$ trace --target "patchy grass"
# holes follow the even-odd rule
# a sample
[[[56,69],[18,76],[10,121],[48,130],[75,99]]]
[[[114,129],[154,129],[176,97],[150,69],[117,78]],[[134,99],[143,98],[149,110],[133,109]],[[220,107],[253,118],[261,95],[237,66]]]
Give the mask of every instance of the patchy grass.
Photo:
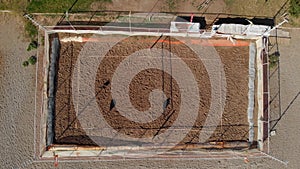
[[[68,10],[72,6],[76,0],[32,0],[28,6],[27,7],[27,11],[30,12],[37,12],[44,13],[48,12],[50,13],[54,12],[55,13],[64,12]],[[72,11],[79,11],[81,10],[86,11],[91,9],[91,7],[90,7],[93,2],[112,2],[112,0],[78,0],[74,6],[73,6]]]
[[[300,27],[300,17],[296,18],[297,17],[290,17],[289,24],[294,27]]]
[[[74,3],[77,0],[0,0],[0,9],[3,10],[12,10],[18,12],[22,12],[35,13],[33,12],[42,13],[60,13],[64,12],[70,8]],[[76,4],[74,6],[72,10],[74,11],[83,10],[88,11],[86,10],[91,10],[91,4],[94,2],[112,2],[112,0],[78,0]]]
[[[235,0],[225,0],[226,5],[230,7],[232,4],[233,6],[233,4]]]
[[[38,34],[38,30],[36,26],[32,24],[33,23],[27,20],[25,22],[25,31],[26,37],[31,39],[31,41],[35,41],[36,39]]]
[[[263,0],[238,0],[225,0],[225,4],[226,2],[228,12],[229,12],[233,14],[247,15],[252,16],[264,16],[273,17],[279,11],[282,6],[288,0],[267,0],[269,1]]]
[[[28,5],[28,1],[26,0],[0,0],[0,9],[3,10],[12,10],[17,12],[21,12],[25,10],[27,5]]]
[[[248,1],[234,0],[225,0],[227,11],[229,13],[255,17],[264,16],[269,18],[273,18],[280,10],[279,14],[276,19],[277,24],[283,20],[283,18],[279,16],[286,12],[291,14],[290,15],[289,19],[290,19],[289,23],[285,24],[285,26],[300,27],[300,17],[297,18],[297,16],[300,16],[300,0],[289,0],[291,1],[283,0],[258,0],[254,1],[252,0]]]
[[[167,0],[167,4],[169,9],[169,11],[173,12],[172,11],[176,10],[177,6],[177,2],[178,4],[177,0]]]
[[[279,53],[275,52],[275,53],[270,55],[269,58],[269,65],[270,69],[272,69],[276,67],[277,67],[279,60]]]
[[[290,0],[290,4],[289,11],[290,15],[296,18],[298,18],[300,15],[300,0]]]

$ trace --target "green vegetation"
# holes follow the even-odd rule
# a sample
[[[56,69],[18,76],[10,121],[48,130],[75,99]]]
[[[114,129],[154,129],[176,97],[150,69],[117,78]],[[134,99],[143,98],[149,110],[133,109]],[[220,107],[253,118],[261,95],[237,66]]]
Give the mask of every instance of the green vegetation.
[[[73,5],[76,0],[31,0],[31,1],[27,7],[27,12],[45,12],[43,13],[47,12],[52,13],[52,12],[61,13],[67,11]],[[72,9],[72,11],[88,10],[90,9],[90,5],[94,2],[112,2],[112,0],[78,0],[77,2]]]
[[[39,44],[35,41],[33,41],[28,45],[27,50],[27,51],[31,51],[32,50],[37,49],[38,45]]]
[[[300,17],[296,18],[297,17],[290,17],[289,20],[289,24],[294,27],[300,27]]]
[[[32,56],[27,60],[22,63],[23,68],[24,67],[28,67],[30,63],[30,65],[35,65],[37,61],[37,60],[36,56]]]
[[[31,65],[35,65],[36,61],[37,63],[37,58],[35,56],[31,56],[28,60],[28,61]]]
[[[28,1],[26,0],[0,0],[0,9],[3,10],[12,10],[17,12],[21,12],[25,10],[28,3]]]
[[[283,5],[288,0],[267,0],[269,1],[263,0],[225,0],[226,8],[226,13],[243,15],[252,16],[265,16],[269,18],[270,18],[274,17],[279,10],[280,10]]]
[[[0,9],[3,10],[12,10],[17,12],[21,12],[34,13],[34,12],[39,13],[48,13],[46,12],[53,13],[62,13],[66,11],[73,5],[76,0],[0,0]],[[93,2],[98,2],[109,3],[113,1],[111,0],[78,0],[76,4],[74,6],[72,10],[74,11],[85,10],[89,10],[92,8],[90,7]]]
[[[233,5],[234,1],[235,0],[225,0],[226,5],[229,6]]]
[[[274,68],[278,65],[279,59],[279,55],[281,55],[277,52],[274,53],[269,56],[269,65],[270,69]]]
[[[176,9],[177,5],[177,0],[167,0],[167,4],[169,9],[169,11],[174,11]]]
[[[26,36],[32,40],[33,41],[35,41],[38,35],[38,30],[36,26],[31,23],[33,22],[27,21],[25,23],[25,28]]]
[[[22,64],[23,67],[27,67],[29,64],[29,62],[28,61],[24,61]]]
[[[290,0],[290,4],[289,11],[290,15],[297,18],[300,16],[300,0]]]

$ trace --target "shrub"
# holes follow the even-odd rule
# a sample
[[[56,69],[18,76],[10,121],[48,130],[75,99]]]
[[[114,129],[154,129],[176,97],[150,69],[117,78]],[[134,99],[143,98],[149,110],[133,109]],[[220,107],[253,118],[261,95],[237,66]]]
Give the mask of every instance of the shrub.
[[[25,28],[26,36],[32,40],[33,41],[37,38],[38,32],[38,30],[36,26],[28,20],[25,22]]]
[[[22,64],[23,67],[27,67],[29,64],[29,62],[28,61],[24,61]]]
[[[28,62],[32,65],[33,65],[37,62],[37,58],[35,56],[31,56],[28,60]]]
[[[290,4],[289,11],[290,15],[291,15],[295,17],[299,17],[300,15],[300,0],[290,0]]]
[[[279,60],[280,53],[278,52],[276,52],[272,54],[269,56],[269,65],[270,69],[272,69],[276,67],[277,67]]]
[[[28,45],[27,50],[28,51],[30,51],[34,49],[37,49],[38,45],[39,44],[35,41],[33,41]]]

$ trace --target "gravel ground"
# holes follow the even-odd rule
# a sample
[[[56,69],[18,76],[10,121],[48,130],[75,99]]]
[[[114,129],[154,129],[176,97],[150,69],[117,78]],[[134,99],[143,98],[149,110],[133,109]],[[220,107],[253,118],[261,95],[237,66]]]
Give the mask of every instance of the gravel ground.
[[[300,58],[299,53],[300,29],[296,29],[292,30],[288,30],[292,38],[289,44],[285,40],[279,44],[279,50],[281,55],[280,59],[281,89],[281,103],[282,111],[286,110],[289,105],[290,107],[275,128],[277,132],[276,136],[271,137],[271,142],[270,151],[271,155],[288,162],[288,168],[299,168],[300,163],[298,159],[300,152],[300,147],[299,143],[300,133],[299,125],[300,117],[299,113],[300,107],[300,96],[290,105],[292,101],[297,95],[300,91],[300,78],[299,74],[300,70]],[[275,87],[274,81],[271,81],[271,89]],[[274,168],[280,168],[282,167],[276,166]]]
[[[33,154],[33,126],[34,104],[35,78],[35,67],[31,66],[24,68],[20,64],[34,53],[26,52],[26,50],[28,43],[23,37],[21,33],[23,29],[22,26],[22,20],[11,14],[5,14],[1,13],[0,16],[0,62],[0,80],[0,121],[1,121],[0,125],[1,131],[0,130],[1,152],[1,163],[0,168],[6,168],[19,165],[29,159]]]
[[[16,16],[9,14],[0,14],[0,21],[0,80],[0,136],[1,148],[0,168],[54,168],[53,162],[32,162],[33,152],[33,128],[35,79],[35,68],[31,66],[27,68],[23,68],[20,63],[32,54],[25,52],[28,42],[24,41],[21,31],[22,27],[22,22]],[[244,163],[243,159],[229,160],[164,160],[142,160],[95,162],[60,162],[58,168],[155,168],[282,168],[285,166],[275,160],[263,158],[265,159],[250,159],[250,163]],[[298,127],[300,119],[298,112],[300,108],[300,98],[298,97],[291,106],[277,126],[277,135],[271,138],[271,154],[283,160],[289,161],[287,168],[298,168],[299,162],[298,157],[300,154],[300,145],[298,144],[300,136],[300,131]],[[282,98],[282,109],[284,110],[295,96],[300,90],[300,78],[298,73],[300,69],[300,58],[299,56],[300,50],[297,43],[300,39],[300,29],[291,31],[292,40],[290,45],[280,45],[281,59],[281,76]]]
[[[144,111],[150,109],[149,93],[154,89],[163,90],[167,97],[171,99],[173,107],[169,104],[163,114],[150,123],[140,123],[129,120],[120,114],[119,110],[110,108],[112,98],[110,83],[105,89],[97,87],[111,82],[112,78],[120,64],[124,59],[135,52],[149,48],[157,38],[155,37],[149,37],[135,36],[127,39],[115,47],[113,47],[107,56],[102,60],[98,70],[95,91],[97,94],[97,102],[102,112],[105,119],[109,125],[119,132],[136,138],[156,136],[158,132],[162,133],[172,126],[185,130],[192,125],[193,128],[179,144],[197,144],[199,139],[199,133],[204,125],[205,118],[208,114],[211,96],[210,82],[206,73],[203,63],[199,62],[195,53],[184,45],[171,45],[171,50],[169,44],[164,42],[164,49],[170,50],[184,61],[188,65],[195,76],[198,84],[199,94],[203,99],[199,103],[199,107],[198,117],[195,123],[190,122],[177,126],[173,124],[178,117],[180,106],[183,102],[190,103],[191,96],[180,102],[181,98],[178,85],[173,77],[173,87],[171,87],[170,78],[163,74],[159,71],[149,70],[145,73],[140,72],[131,82],[129,89],[131,102],[137,110]],[[246,114],[248,103],[247,95],[248,81],[248,62],[249,46],[244,47],[216,47],[216,51],[219,54],[224,66],[227,84],[227,97],[222,120],[222,126],[219,124],[215,131],[207,142],[221,141],[230,142],[246,142],[248,137],[248,123]],[[96,128],[82,130],[87,127],[81,126],[76,117],[76,104],[72,100],[72,75],[75,70],[75,64],[78,59],[78,55],[84,44],[80,43],[61,43],[61,52],[58,65],[58,86],[56,94],[56,99],[55,142],[60,144],[64,143],[79,144],[93,144],[90,139],[85,136],[90,130],[100,133],[104,131]],[[161,61],[161,53],[156,59],[160,64],[164,63],[164,69],[170,69],[170,65]],[[172,67],[180,71],[180,68],[173,58]],[[133,63],[128,66],[132,69],[139,70],[138,65]],[[158,42],[154,48],[161,49],[162,43]],[[103,44],[91,43],[90,46],[100,46]],[[175,97],[171,97],[170,87],[172,90]],[[192,108],[186,108],[187,112],[192,111],[193,105]],[[123,109],[125,114],[130,112]],[[187,74],[181,73],[180,76],[184,76]],[[123,101],[127,98],[122,96]],[[177,42],[173,38],[172,42]],[[92,73],[88,73],[89,78]],[[138,117],[133,118],[138,120]]]

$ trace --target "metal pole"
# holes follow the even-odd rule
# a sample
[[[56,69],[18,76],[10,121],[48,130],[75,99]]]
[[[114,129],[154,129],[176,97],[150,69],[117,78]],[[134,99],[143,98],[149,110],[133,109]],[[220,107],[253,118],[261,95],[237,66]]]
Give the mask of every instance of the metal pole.
[[[45,27],[44,27],[37,22],[28,14],[24,14],[23,16],[31,21],[32,23],[45,31],[46,31]]]

